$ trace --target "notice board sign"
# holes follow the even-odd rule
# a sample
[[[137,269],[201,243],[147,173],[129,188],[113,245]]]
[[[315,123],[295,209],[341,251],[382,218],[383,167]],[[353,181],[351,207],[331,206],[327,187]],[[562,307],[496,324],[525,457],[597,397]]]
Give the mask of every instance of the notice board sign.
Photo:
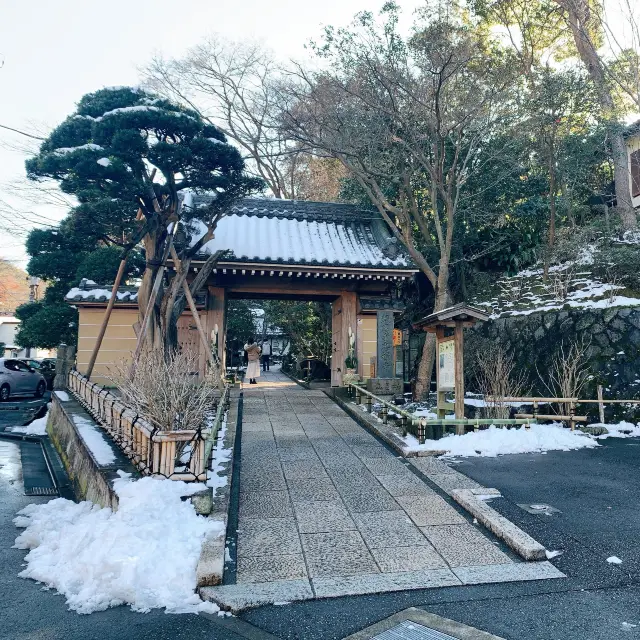
[[[455,388],[455,344],[453,339],[438,342],[438,375],[437,379],[438,385],[438,391],[453,391]]]

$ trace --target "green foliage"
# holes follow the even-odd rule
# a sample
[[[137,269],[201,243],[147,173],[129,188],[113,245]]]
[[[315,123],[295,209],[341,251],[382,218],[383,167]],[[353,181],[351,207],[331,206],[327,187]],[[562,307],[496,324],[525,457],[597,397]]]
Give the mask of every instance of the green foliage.
[[[290,354],[299,361],[309,357],[314,357],[328,365],[331,353],[331,309],[329,303],[298,301],[276,300],[263,302],[265,311],[269,324],[280,327],[291,340]]]
[[[65,193],[73,194],[79,203],[56,230],[33,232],[29,238],[30,272],[58,284],[56,295],[49,298],[52,303],[61,303],[64,289],[83,276],[101,282],[113,281],[121,248],[131,249],[143,242],[147,258],[162,255],[167,242],[169,224],[180,218],[182,241],[175,244],[185,267],[199,250],[220,216],[236,199],[262,187],[262,181],[245,175],[243,158],[236,148],[228,144],[222,132],[193,111],[139,89],[123,87],[100,90],[82,97],[75,112],[63,121],[42,144],[38,154],[26,162],[27,175],[32,180],[54,179]],[[166,282],[159,295],[172,298],[174,304],[161,307],[166,316],[162,323],[157,310],[152,314],[152,321],[169,347],[177,342],[177,320],[186,303],[181,292],[181,279]],[[181,207],[182,193],[187,190],[212,194],[212,203],[202,208]],[[153,276],[153,269],[144,269],[139,256],[132,256],[127,275],[140,275],[147,285]],[[174,295],[169,294],[172,286],[178,288]]]
[[[244,345],[252,335],[255,336],[255,327],[254,316],[249,302],[245,300],[230,299],[227,304],[227,341],[229,345],[235,344],[238,349]]]
[[[4,357],[6,349],[6,345],[4,342],[0,342],[0,357]]]
[[[15,315],[22,320],[16,335],[16,343],[20,346],[25,348],[32,347],[49,349],[57,347],[60,343],[73,344],[77,343],[77,330],[78,314],[76,309],[62,302],[57,304],[29,303],[18,308]]]
[[[119,247],[113,246],[108,247],[100,247],[86,255],[76,271],[76,280],[86,278],[101,284],[110,284],[114,282],[122,257],[122,251]],[[129,254],[127,258],[127,264],[123,277],[123,282],[132,277],[139,277],[144,269],[144,259],[139,252],[134,251]]]

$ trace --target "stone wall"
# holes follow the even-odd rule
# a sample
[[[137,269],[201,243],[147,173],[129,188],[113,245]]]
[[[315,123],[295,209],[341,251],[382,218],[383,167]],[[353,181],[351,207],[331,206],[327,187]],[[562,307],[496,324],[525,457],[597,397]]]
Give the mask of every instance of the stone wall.
[[[501,342],[509,352],[516,352],[519,367],[527,373],[534,393],[548,395],[548,391],[541,382],[539,373],[544,377],[554,356],[563,344],[566,348],[574,341],[583,339],[589,344],[588,355],[588,366],[590,370],[590,380],[581,396],[585,398],[597,398],[597,384],[603,384],[605,398],[632,399],[640,397],[640,307],[611,307],[603,309],[573,309],[502,317],[477,326],[473,331],[469,332],[467,358],[477,351],[480,343],[478,337]],[[625,407],[607,408],[607,417],[640,418],[640,406],[630,410]],[[597,415],[597,406],[593,405],[589,413]]]

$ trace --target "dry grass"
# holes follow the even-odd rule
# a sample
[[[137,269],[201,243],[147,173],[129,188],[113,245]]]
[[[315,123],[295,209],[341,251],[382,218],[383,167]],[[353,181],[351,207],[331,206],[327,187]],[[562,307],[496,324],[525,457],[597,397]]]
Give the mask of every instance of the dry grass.
[[[203,426],[208,416],[212,413],[215,401],[219,395],[215,379],[198,380],[199,358],[198,354],[188,351],[178,352],[166,361],[161,352],[147,351],[141,355],[133,379],[129,379],[129,363],[123,363],[115,369],[114,374],[111,378],[116,385],[124,402],[140,416],[161,431],[167,432],[181,430],[197,429]]]

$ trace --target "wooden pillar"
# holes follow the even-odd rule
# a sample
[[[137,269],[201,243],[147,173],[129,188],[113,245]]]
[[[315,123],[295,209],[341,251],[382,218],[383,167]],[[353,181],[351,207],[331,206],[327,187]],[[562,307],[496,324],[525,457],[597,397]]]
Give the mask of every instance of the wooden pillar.
[[[340,297],[332,303],[332,347],[331,370],[331,387],[341,386],[342,378],[342,370],[344,363],[344,357],[342,347],[342,298]]]
[[[464,419],[464,381],[463,350],[464,346],[463,337],[463,322],[456,319],[454,332],[455,356],[455,415],[456,419]],[[464,428],[461,432],[464,433]]]
[[[357,300],[356,293],[352,292],[342,291],[340,297],[332,303],[332,348],[331,381],[332,386],[342,386],[342,376],[345,371],[345,360],[348,354],[349,348],[349,328],[356,337],[357,344]]]
[[[209,304],[207,329],[209,339],[211,339],[211,333],[216,325],[218,326],[218,354],[222,366],[223,376],[226,365],[225,359],[226,355],[226,290],[221,287],[217,287],[209,286]]]

